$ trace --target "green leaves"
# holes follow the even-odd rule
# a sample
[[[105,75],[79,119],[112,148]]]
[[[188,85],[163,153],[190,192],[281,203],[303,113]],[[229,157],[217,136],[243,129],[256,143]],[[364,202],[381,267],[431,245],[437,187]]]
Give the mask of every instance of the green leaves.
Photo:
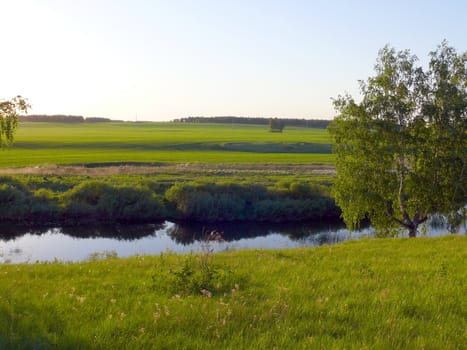
[[[337,179],[332,192],[343,212],[343,218],[350,227],[356,227],[363,218],[368,217],[376,227],[389,227],[397,223],[408,229],[410,235],[415,235],[418,225],[425,221],[428,215],[438,212],[449,213],[464,207],[466,190],[465,153],[467,147],[465,131],[467,111],[467,53],[459,54],[444,41],[437,50],[431,53],[430,69],[426,71],[416,65],[417,58],[407,50],[398,52],[387,46],[380,51],[375,68],[376,75],[365,82],[360,82],[362,101],[358,103],[349,95],[338,97],[333,103],[339,114],[328,128],[335,141]]]
[[[8,101],[0,100],[0,146],[9,146],[13,141],[14,133],[17,127],[19,115],[20,112],[26,113],[28,108],[31,107],[27,103],[27,101],[20,96],[17,96],[12,99]]]

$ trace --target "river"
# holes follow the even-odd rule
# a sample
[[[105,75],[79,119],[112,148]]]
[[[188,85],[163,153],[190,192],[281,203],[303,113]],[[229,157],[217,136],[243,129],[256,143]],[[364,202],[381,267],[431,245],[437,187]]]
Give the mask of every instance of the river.
[[[166,222],[144,225],[120,225],[92,227],[87,226],[23,228],[16,226],[0,226],[0,263],[26,263],[59,261],[66,262],[74,262],[109,256],[124,257],[138,255],[152,255],[166,252],[183,253],[198,252],[206,248],[206,239],[212,231],[222,233],[223,240],[209,242],[209,248],[216,252],[243,249],[265,249],[307,247],[338,243],[347,240],[373,236],[373,229],[368,227],[352,232],[347,230],[342,223],[328,222],[315,222],[280,224],[248,223],[213,224],[187,223]],[[436,236],[448,232],[444,227],[428,227],[425,234],[429,236]]]

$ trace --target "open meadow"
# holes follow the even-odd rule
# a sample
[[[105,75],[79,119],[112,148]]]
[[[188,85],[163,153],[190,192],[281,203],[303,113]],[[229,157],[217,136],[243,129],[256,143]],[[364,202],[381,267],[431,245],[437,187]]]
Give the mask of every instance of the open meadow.
[[[43,123],[21,122],[18,127],[15,144],[10,148],[5,150],[0,158],[0,167],[19,167],[58,164],[123,163],[133,162],[152,163],[270,163],[332,164],[334,158],[331,152],[331,140],[326,130],[322,129],[287,127],[283,133],[270,133],[268,127],[263,125],[171,123],[81,123],[77,124],[65,123]]]

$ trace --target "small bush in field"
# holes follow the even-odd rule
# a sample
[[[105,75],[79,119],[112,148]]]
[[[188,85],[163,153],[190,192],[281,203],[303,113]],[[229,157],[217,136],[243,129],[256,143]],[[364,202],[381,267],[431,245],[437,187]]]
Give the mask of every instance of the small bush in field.
[[[227,265],[214,263],[212,258],[213,250],[211,246],[211,242],[218,242],[223,240],[221,233],[213,232],[203,236],[202,252],[199,254],[186,256],[181,258],[181,263],[175,268],[169,268],[162,257],[152,278],[153,282],[153,286],[156,291],[166,293],[172,295],[203,295],[209,297],[218,294],[222,294],[238,288],[239,279]]]
[[[173,268],[167,268],[162,263],[158,265],[152,278],[153,282],[153,286],[156,291],[166,293],[170,295],[203,295],[210,296],[227,292],[235,288],[238,282],[234,277],[234,273],[226,266],[204,261],[202,255],[190,255],[183,257],[180,265]]]

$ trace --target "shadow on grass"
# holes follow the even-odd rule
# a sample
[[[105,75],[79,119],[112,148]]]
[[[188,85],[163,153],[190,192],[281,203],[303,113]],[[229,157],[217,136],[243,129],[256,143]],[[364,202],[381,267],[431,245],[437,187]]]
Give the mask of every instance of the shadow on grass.
[[[0,349],[92,349],[94,344],[88,339],[75,335],[65,334],[63,320],[52,310],[40,309],[29,302],[22,302],[15,300],[8,303],[8,309],[4,306],[0,306]],[[44,315],[43,319],[40,315]]]
[[[206,143],[202,142],[173,144],[169,143],[125,143],[103,142],[81,143],[64,143],[46,142],[48,143],[24,142],[18,141],[14,147],[18,149],[80,149],[84,150],[89,149],[105,149],[143,151],[153,150],[168,151],[224,151],[254,153],[300,153],[323,154],[330,154],[332,150],[331,144],[299,142],[301,143],[266,143],[244,142],[222,143]]]

